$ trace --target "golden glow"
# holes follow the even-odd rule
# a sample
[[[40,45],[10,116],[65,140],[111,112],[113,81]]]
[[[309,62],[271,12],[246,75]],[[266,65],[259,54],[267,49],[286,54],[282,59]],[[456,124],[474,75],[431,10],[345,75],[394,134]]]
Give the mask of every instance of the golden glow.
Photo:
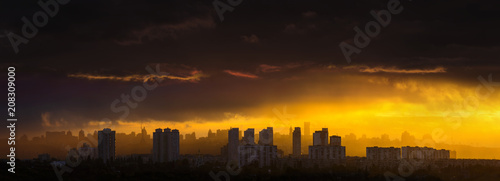
[[[477,95],[476,88],[481,85],[479,81],[474,85],[455,83],[449,81],[409,78],[396,79],[365,74],[356,76],[348,75],[327,78],[321,77],[319,81],[307,81],[305,85],[300,86],[301,96],[294,97],[286,102],[269,102],[253,107],[242,110],[238,113],[226,112],[223,120],[209,120],[199,119],[180,122],[174,122],[167,120],[136,120],[132,122],[118,121],[114,124],[94,121],[87,124],[86,132],[109,127],[120,132],[140,132],[141,125],[147,128],[148,133],[152,133],[156,128],[170,128],[180,130],[181,134],[196,132],[197,137],[203,137],[207,135],[208,130],[227,129],[231,127],[238,127],[242,130],[249,128],[255,128],[256,132],[269,126],[273,126],[275,131],[287,135],[290,127],[303,127],[304,122],[311,122],[311,132],[325,128],[329,128],[331,135],[335,134],[344,137],[349,134],[354,133],[358,138],[364,135],[369,138],[388,134],[391,140],[400,139],[403,132],[407,131],[418,139],[422,139],[423,135],[429,135],[439,144],[476,146],[477,147],[499,147],[498,141],[500,137],[500,126],[499,122],[500,108],[499,94],[495,92],[486,97]],[[490,155],[482,155],[481,158],[489,158],[500,157],[498,152]],[[236,76],[256,78],[245,74],[237,74]],[[445,70],[437,67],[434,72],[442,72]]]

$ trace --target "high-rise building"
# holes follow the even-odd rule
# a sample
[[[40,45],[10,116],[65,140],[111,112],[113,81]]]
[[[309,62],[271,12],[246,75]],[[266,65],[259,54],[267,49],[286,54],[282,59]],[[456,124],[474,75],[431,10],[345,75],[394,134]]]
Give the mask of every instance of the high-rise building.
[[[167,161],[175,161],[179,159],[180,152],[179,139],[179,132],[177,129],[173,129],[167,136],[168,141],[168,145],[169,145],[167,149],[168,154]]]
[[[310,122],[304,122],[304,136],[310,136]]]
[[[141,136],[141,143],[145,143],[146,138],[147,139],[150,139],[149,135],[147,135],[147,131],[146,131],[145,127],[142,127],[141,134],[140,132]]]
[[[275,162],[278,154],[277,150],[277,146],[272,145],[273,143],[273,127],[269,127],[259,132],[259,144],[255,144],[255,132],[253,128],[247,129],[244,133],[241,144],[238,144],[237,135],[239,131],[238,128],[232,128],[229,132],[229,138],[228,149],[229,161],[234,160],[238,161],[237,163],[241,166],[247,165],[255,162],[259,162],[259,167],[270,166]],[[237,159],[232,158],[234,155],[230,152],[236,153]],[[236,151],[233,150],[236,143]]]
[[[319,145],[324,146],[328,145],[328,128],[323,128],[322,131],[315,131],[315,133],[313,133],[313,144],[314,146],[318,146]]]
[[[273,145],[273,128],[271,127],[267,127],[267,129],[263,129],[263,130],[259,132],[259,145]]]
[[[228,150],[227,155],[228,153],[228,162],[234,161],[237,163],[239,163],[239,155],[238,151],[239,141],[239,128],[231,128],[228,132],[228,147],[227,145]]]
[[[322,145],[328,145],[328,137],[329,135],[328,128],[322,128],[321,138],[322,142]]]
[[[109,160],[114,160],[115,158],[115,132],[108,128],[106,128],[101,131],[98,132],[98,152],[99,158],[101,158],[104,162],[105,163]]]
[[[163,129],[159,128],[158,129],[157,128],[153,134],[153,143],[152,158],[154,162],[160,162],[161,158],[160,160],[161,154],[159,153],[163,153],[162,146],[162,130]]]
[[[254,133],[254,129],[252,128],[250,128],[245,131],[244,130],[243,142],[244,145],[253,145],[255,144]]]
[[[317,132],[313,133],[313,146],[320,146],[322,145],[321,136],[321,132],[319,131],[315,131]]]
[[[345,159],[345,147],[341,145],[341,141],[339,136],[334,136],[330,137],[331,141],[329,145],[328,142],[328,128],[324,128],[320,131],[316,131],[313,135],[313,145],[309,147],[309,158],[311,159],[322,160],[330,160],[341,161]]]
[[[341,138],[340,136],[332,135],[334,136],[330,136],[330,145],[335,146],[341,146]]]
[[[169,162],[177,160],[179,157],[179,151],[180,149],[179,144],[179,131],[176,129],[172,130],[168,128],[164,129],[162,133],[162,128],[157,128],[153,134],[153,144],[152,157],[154,162]]]
[[[293,156],[296,157],[300,157],[301,153],[301,131],[300,127],[295,127],[295,130],[293,132],[293,151]]]

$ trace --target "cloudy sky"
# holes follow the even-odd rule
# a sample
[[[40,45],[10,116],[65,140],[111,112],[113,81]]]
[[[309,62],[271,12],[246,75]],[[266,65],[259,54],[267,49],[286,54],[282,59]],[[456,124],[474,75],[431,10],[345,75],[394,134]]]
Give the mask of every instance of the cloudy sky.
[[[343,135],[353,133],[360,135],[377,136],[387,132],[392,138],[399,138],[403,130],[419,136],[430,134],[440,141],[478,146],[499,147],[492,142],[500,137],[500,83],[500,79],[499,46],[500,16],[497,12],[500,2],[491,0],[478,2],[458,0],[454,1],[402,0],[400,14],[392,14],[390,23],[371,39],[367,46],[351,56],[351,63],[347,62],[339,45],[342,41],[354,46],[355,26],[365,31],[365,25],[375,19],[369,12],[388,10],[388,0],[333,1],[319,0],[298,1],[254,0],[232,6],[223,1],[215,8],[212,1],[168,0],[121,1],[74,0],[59,6],[56,14],[48,16],[48,24],[38,27],[35,35],[29,38],[23,36],[23,16],[32,23],[34,14],[43,10],[35,1],[3,1],[0,6],[0,54],[2,72],[6,73],[7,67],[16,66],[18,131],[34,137],[51,130],[92,130],[112,127],[120,132],[138,131],[141,124],[151,131],[158,127],[171,127],[179,129],[182,134],[195,131],[203,137],[208,129],[225,129],[232,127],[261,129],[270,125],[285,133],[290,126],[302,126],[304,121],[310,121],[313,129],[329,127],[332,133]],[[157,87],[147,91],[143,101],[137,102],[130,96],[131,105],[119,101],[146,83],[153,86],[157,77],[150,75],[146,66],[168,73]],[[27,42],[19,43],[17,54],[10,40],[14,34],[26,38]],[[233,11],[224,11],[222,22],[216,8],[228,7]],[[115,108],[128,108],[129,114],[122,116],[124,111],[113,111],[112,106],[116,99]],[[1,129],[2,135],[7,135],[7,129]]]

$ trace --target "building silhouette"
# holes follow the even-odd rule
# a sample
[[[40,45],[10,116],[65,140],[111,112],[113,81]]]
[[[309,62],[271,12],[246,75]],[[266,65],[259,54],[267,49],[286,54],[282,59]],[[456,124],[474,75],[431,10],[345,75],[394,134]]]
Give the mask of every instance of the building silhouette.
[[[450,150],[440,149],[442,150],[437,150],[433,148],[427,147],[417,147],[419,146],[413,147],[407,146],[401,148],[402,152],[401,157],[404,159],[418,159],[431,160],[446,159],[450,159]]]
[[[293,140],[292,138],[293,146],[292,153],[294,157],[300,157],[301,155],[301,131],[300,127],[295,127],[295,130],[293,132]]]
[[[400,148],[388,147],[373,147],[366,147],[366,155],[367,159],[372,160],[393,160],[408,159],[431,160],[450,159],[450,155],[451,151],[442,149],[440,150],[428,147],[412,147],[408,146]]]
[[[85,139],[85,135],[83,130],[80,130],[79,133],[79,141],[81,141]]]
[[[400,160],[401,158],[401,150],[400,148],[388,147],[378,147],[374,146],[376,147],[367,147],[366,150],[366,158],[369,160],[376,160],[380,161],[387,160]]]
[[[321,131],[317,131],[314,133],[313,134],[313,145],[316,146],[324,146],[328,145],[328,128],[322,128],[322,130]]]
[[[252,128],[250,128],[245,131],[244,130],[244,135],[242,139],[242,144],[245,145],[253,145],[255,144],[254,133],[254,129]]]
[[[340,161],[345,160],[345,147],[341,145],[341,141],[339,136],[333,136],[332,135],[330,144],[328,144],[328,128],[324,128],[320,131],[316,131],[313,135],[313,145],[309,147],[309,159],[322,160],[331,160]]]
[[[341,146],[341,137],[336,135],[332,135],[334,136],[330,136],[330,145],[335,146]]]
[[[278,153],[276,152],[278,151],[277,146],[273,145],[273,128],[271,127],[266,128],[259,132],[259,144],[256,145],[254,141],[254,129],[252,128],[247,129],[244,133],[241,144],[237,147],[238,149],[237,154],[238,152],[238,163],[241,167],[253,163],[258,163],[259,167],[269,166],[273,165],[276,161]]]
[[[209,129],[208,133],[207,138],[212,138],[216,137],[216,133],[213,133],[211,129]]]
[[[263,130],[259,132],[259,140],[258,144],[261,145],[273,145],[273,127],[267,127],[267,129],[263,129]]]
[[[103,160],[105,164],[108,160],[113,160],[116,158],[115,155],[115,131],[113,131],[109,128],[106,128],[101,131],[98,131],[98,154],[99,158]]]
[[[178,160],[179,156],[179,131],[176,129],[172,130],[169,128],[164,129],[162,133],[162,128],[157,128],[153,134],[153,147],[152,154],[153,162],[169,162],[173,161]]]
[[[141,140],[140,142],[143,143],[147,142],[146,141],[146,139],[150,139],[150,136],[148,135],[146,130],[145,127],[142,127],[141,134],[140,132]]]
[[[239,143],[239,128],[231,128],[228,132],[228,144],[227,148],[228,162],[234,162],[239,163],[239,153],[238,149]]]

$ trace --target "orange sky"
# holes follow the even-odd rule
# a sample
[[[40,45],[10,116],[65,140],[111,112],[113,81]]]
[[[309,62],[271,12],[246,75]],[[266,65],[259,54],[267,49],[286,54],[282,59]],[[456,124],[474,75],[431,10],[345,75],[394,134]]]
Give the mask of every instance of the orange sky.
[[[476,94],[476,89],[480,83],[474,84],[463,84],[450,81],[435,79],[429,79],[419,74],[402,79],[397,79],[372,74],[352,75],[330,78],[322,76],[322,78],[306,77],[310,82],[305,85],[307,81],[297,82],[305,86],[300,88],[301,93],[289,100],[285,101],[272,99],[257,106],[248,107],[241,109],[237,112],[225,112],[222,120],[210,120],[198,118],[181,122],[174,122],[166,120],[146,119],[133,121],[119,120],[112,126],[108,123],[94,121],[88,122],[86,130],[101,129],[105,127],[111,127],[121,132],[129,133],[134,131],[138,134],[141,123],[150,132],[157,128],[163,128],[167,127],[179,129],[182,134],[196,132],[197,136],[206,136],[208,130],[227,129],[231,127],[238,127],[242,130],[249,128],[255,128],[259,130],[269,126],[275,127],[275,131],[288,134],[289,127],[303,126],[303,122],[311,122],[311,132],[324,127],[329,128],[331,134],[336,134],[342,136],[353,133],[359,136],[365,134],[369,137],[378,137],[383,134],[388,134],[391,139],[400,139],[402,132],[407,131],[419,138],[426,134],[432,135],[434,140],[451,144],[462,144],[474,146],[495,147],[499,146],[496,141],[500,136],[500,125],[498,121],[500,101],[498,94],[494,93],[487,97],[479,98]],[[51,129],[58,130],[53,125]],[[327,82],[334,79],[331,84]]]

